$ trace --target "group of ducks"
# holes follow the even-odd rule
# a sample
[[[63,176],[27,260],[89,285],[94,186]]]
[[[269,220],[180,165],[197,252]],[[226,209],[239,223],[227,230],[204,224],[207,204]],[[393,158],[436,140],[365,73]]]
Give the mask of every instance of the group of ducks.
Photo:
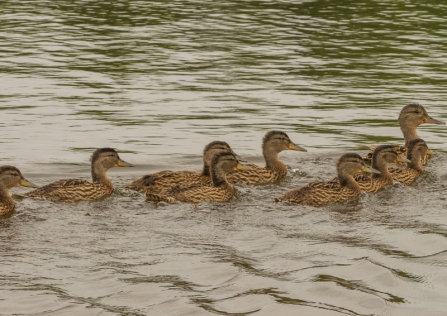
[[[176,201],[194,203],[209,201],[225,202],[231,199],[235,192],[233,184],[262,185],[278,181],[287,174],[287,167],[278,159],[278,154],[285,150],[308,151],[291,141],[287,134],[281,131],[268,131],[263,139],[262,150],[266,165],[262,167],[252,164],[241,164],[244,160],[234,152],[226,142],[214,141],[206,146],[203,153],[203,168],[201,172],[185,171],[163,171],[143,176],[121,188],[146,194],[147,200],[171,202]],[[337,176],[328,182],[313,182],[303,187],[289,191],[274,200],[316,206],[324,206],[331,202],[342,202],[358,195],[362,192],[376,192],[394,181],[398,181],[408,185],[423,173],[422,166],[426,164],[427,157],[432,154],[423,140],[418,137],[416,129],[421,124],[446,124],[430,117],[422,105],[414,103],[406,106],[402,109],[398,120],[405,139],[405,146],[384,145],[372,146],[373,152],[364,158],[355,153],[347,153],[341,156],[336,164]],[[133,167],[133,165],[122,160],[113,148],[104,148],[94,151],[91,160],[92,182],[80,179],[66,179],[57,181],[39,188],[25,179],[19,170],[12,166],[0,166],[0,216],[13,212],[14,202],[9,193],[9,189],[16,186],[35,187],[36,189],[20,196],[42,200],[48,200],[56,202],[73,202],[103,199],[113,192],[113,185],[107,174],[108,169],[115,167]],[[388,167],[395,163],[407,163],[406,168]],[[371,167],[365,163],[371,160]]]

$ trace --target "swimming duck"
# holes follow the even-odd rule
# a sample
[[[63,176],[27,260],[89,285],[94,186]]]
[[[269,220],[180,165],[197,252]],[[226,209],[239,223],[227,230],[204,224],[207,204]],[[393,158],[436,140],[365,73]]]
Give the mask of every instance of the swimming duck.
[[[236,155],[228,144],[228,143],[221,141],[214,141],[205,146],[203,153],[203,167],[202,172],[182,171],[172,171],[166,170],[144,176],[135,180],[128,185],[123,187],[123,189],[128,189],[140,192],[141,193],[150,193],[157,194],[177,185],[199,182],[205,184],[211,184],[210,167],[211,159],[216,152],[223,151],[231,151],[241,162],[243,159]]]
[[[230,173],[227,178],[230,183],[241,183],[251,185],[261,185],[274,182],[284,177],[287,173],[287,167],[278,159],[278,154],[284,150],[294,150],[307,152],[307,150],[302,147],[297,145],[292,142],[286,133],[274,130],[267,132],[263,139],[262,144],[263,155],[266,163],[265,168],[252,164],[248,164],[251,170]]]
[[[413,139],[408,145],[407,155],[407,159],[411,161],[408,163],[406,168],[389,168],[392,179],[400,182],[406,185],[410,185],[415,179],[422,175],[423,171],[422,166],[427,154],[428,148],[426,143],[423,139]]]
[[[417,131],[417,127],[422,124],[428,124],[445,125],[446,123],[442,121],[433,118],[429,116],[427,112],[423,106],[417,103],[412,103],[402,108],[398,120],[400,127],[404,137],[405,142],[405,146],[395,146],[396,151],[402,156],[405,157],[410,141],[414,140],[419,138]],[[424,166],[428,157],[434,153],[428,150],[423,163]],[[373,153],[369,153],[365,158],[367,161],[371,159]],[[367,146],[373,151],[378,145],[371,145],[373,146]]]
[[[227,181],[226,176],[228,173],[236,170],[247,170],[249,167],[244,166],[239,163],[235,155],[229,151],[220,151],[215,153],[211,159],[210,172],[212,183],[211,185],[198,182],[194,183],[175,186],[159,194],[147,193],[146,196],[148,200],[159,201],[163,201],[171,203],[177,201],[191,203],[199,203],[205,201],[225,202],[229,200],[233,197],[235,191],[233,186]]]
[[[404,157],[400,156],[393,145],[379,145],[374,151],[372,157],[372,162],[371,166],[375,169],[379,170],[380,174],[367,175],[363,174],[358,174],[355,178],[359,185],[362,191],[370,192],[375,193],[385,186],[393,183],[393,179],[388,169],[389,164],[398,163],[409,163],[410,161]]]
[[[57,181],[25,194],[23,196],[41,200],[48,200],[58,202],[72,202],[94,200],[100,199],[110,195],[113,191],[113,185],[107,174],[108,169],[115,167],[133,167],[134,165],[121,160],[117,152],[111,148],[103,148],[95,151],[91,158],[91,171],[93,183],[82,179],[65,179]]]
[[[351,198],[359,195],[362,191],[359,185],[354,179],[354,175],[362,172],[379,174],[379,171],[366,165],[360,155],[353,153],[348,153],[341,156],[336,164],[337,172],[337,181],[323,182],[314,182],[310,183],[306,186],[290,191],[280,197],[276,197],[274,201],[281,202],[289,202],[314,206],[324,206],[331,202],[344,202]]]
[[[13,211],[15,204],[9,193],[10,188],[20,186],[37,188],[37,186],[24,178],[20,171],[16,167],[10,166],[1,166],[0,169],[0,215],[4,215],[8,214]]]

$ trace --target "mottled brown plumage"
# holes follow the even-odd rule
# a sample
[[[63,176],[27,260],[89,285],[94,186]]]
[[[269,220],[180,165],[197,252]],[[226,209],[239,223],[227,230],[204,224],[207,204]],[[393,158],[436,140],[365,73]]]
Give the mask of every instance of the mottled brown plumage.
[[[23,196],[41,200],[48,200],[58,202],[72,202],[93,200],[97,200],[105,197],[109,195],[113,192],[113,185],[107,174],[108,169],[115,167],[133,167],[133,165],[121,160],[117,152],[111,148],[103,148],[95,151],[92,156],[91,161],[91,172],[93,182],[80,179],[65,179],[57,181],[30,192]]]
[[[229,151],[238,157],[232,150],[228,143],[221,141],[213,141],[204,148],[203,155],[203,167],[202,172],[182,171],[172,171],[166,170],[144,176],[135,180],[128,185],[123,187],[123,189],[128,189],[144,193],[160,194],[162,192],[172,187],[179,185],[189,184],[197,182],[204,184],[211,184],[210,169],[210,161],[214,154],[220,151]]]
[[[415,139],[409,142],[408,147],[407,159],[410,161],[405,168],[389,168],[389,171],[393,179],[406,185],[410,185],[413,181],[423,174],[424,170],[422,168],[423,163],[426,159],[428,149],[427,145],[425,141],[421,139]]]
[[[381,189],[385,186],[393,183],[393,179],[388,169],[389,164],[396,163],[400,162],[401,163],[409,162],[409,160],[399,155],[395,149],[395,146],[391,145],[381,145],[376,148],[373,153],[372,160],[372,164],[371,164],[373,168],[379,170],[380,174],[367,175],[365,174],[359,174],[355,176],[355,179],[359,185],[362,191],[370,192],[375,193]],[[337,181],[335,178],[333,181]]]
[[[337,181],[325,182],[313,182],[304,187],[299,188],[288,192],[282,196],[274,198],[278,202],[290,202],[300,204],[304,204],[312,206],[323,206],[333,202],[343,202],[348,200],[353,197],[357,196],[361,193],[361,189],[357,182],[354,179],[354,175],[363,172],[378,172],[378,171],[367,166],[366,166],[360,155],[353,153],[347,153],[340,157],[337,163]]]
[[[212,184],[195,183],[179,185],[171,188],[158,194],[148,193],[146,196],[148,200],[159,201],[163,201],[171,203],[175,201],[194,203],[198,203],[206,201],[226,202],[232,198],[235,192],[233,186],[227,181],[226,176],[229,172],[236,170],[243,170],[248,167],[240,165],[236,157],[232,152],[226,151],[220,151],[215,153],[211,160],[210,169]]]
[[[423,106],[417,103],[412,103],[402,108],[398,120],[400,127],[404,137],[405,142],[405,146],[395,146],[395,149],[401,157],[406,157],[409,143],[415,139],[419,139],[417,132],[417,127],[422,124],[428,124],[445,125],[445,122],[434,119],[430,117]],[[432,153],[428,150],[421,164],[425,165],[427,160]],[[372,157],[372,153],[369,153],[364,159],[366,161],[370,161]],[[373,151],[378,145],[367,146]]]
[[[0,215],[6,215],[12,212],[15,204],[9,193],[9,189],[13,187],[21,186],[30,187],[37,187],[37,186],[26,180],[21,173],[16,167],[10,166],[1,166],[0,169]]]
[[[263,154],[266,164],[265,168],[251,164],[247,165],[252,169],[250,170],[230,173],[227,178],[230,183],[241,183],[251,185],[261,185],[274,182],[284,177],[287,173],[287,167],[279,160],[278,155],[282,150],[288,150],[307,151],[307,150],[293,143],[285,132],[278,131],[268,131],[263,139],[262,146]]]

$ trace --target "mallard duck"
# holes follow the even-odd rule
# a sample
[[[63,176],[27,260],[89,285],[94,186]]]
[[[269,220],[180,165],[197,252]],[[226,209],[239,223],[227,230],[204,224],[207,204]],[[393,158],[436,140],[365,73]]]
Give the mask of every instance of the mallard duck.
[[[417,127],[422,124],[430,124],[445,125],[446,123],[442,121],[430,117],[423,106],[417,103],[412,103],[402,108],[398,120],[400,127],[404,137],[405,142],[405,146],[395,146],[396,151],[402,156],[405,157],[410,142],[415,139],[418,139],[419,137],[417,133]],[[423,161],[424,166],[428,157],[433,154],[431,151],[427,151],[426,155]],[[365,158],[366,161],[370,161],[372,157],[372,153],[369,153]],[[379,145],[372,145],[368,146],[372,151]]]
[[[234,187],[227,181],[226,176],[229,172],[236,170],[247,170],[249,167],[244,166],[239,163],[235,155],[229,151],[219,151],[214,154],[211,160],[210,169],[212,184],[206,184],[197,182],[195,183],[175,186],[159,194],[148,193],[146,196],[148,200],[159,201],[163,201],[171,203],[175,201],[194,203],[199,203],[205,201],[225,202],[231,199],[234,194]]]
[[[372,162],[371,166],[376,169],[380,171],[380,174],[367,175],[363,174],[359,174],[355,176],[355,179],[358,183],[362,191],[370,192],[375,193],[379,190],[385,186],[393,183],[392,177],[388,169],[389,164],[398,163],[407,163],[411,161],[399,155],[395,148],[395,146],[391,145],[379,145],[374,151],[372,157]]]
[[[359,195],[362,191],[359,185],[354,179],[354,175],[355,175],[361,172],[374,173],[380,173],[380,172],[366,165],[360,155],[353,153],[348,153],[341,156],[336,164],[338,177],[336,182],[313,182],[304,187],[299,188],[288,192],[282,196],[274,198],[278,202],[289,202],[314,206],[324,206],[331,202],[344,202],[351,198]]]
[[[47,200],[59,202],[72,202],[93,200],[97,200],[105,197],[109,195],[113,192],[113,185],[107,174],[108,169],[115,167],[133,167],[134,165],[121,160],[117,152],[111,148],[103,148],[95,151],[91,158],[91,171],[93,183],[82,179],[65,179],[57,181],[25,194],[23,196],[41,200]]]
[[[202,172],[182,171],[172,171],[166,170],[144,176],[135,180],[128,185],[123,187],[123,189],[128,189],[140,192],[141,193],[147,193],[158,194],[174,186],[179,185],[197,182],[205,184],[211,184],[210,167],[211,159],[216,152],[223,151],[231,151],[241,162],[243,159],[234,153],[228,143],[221,141],[214,141],[205,146],[203,153],[203,167]]]
[[[4,215],[8,214],[13,211],[15,204],[9,193],[10,188],[20,186],[37,188],[37,186],[24,178],[20,171],[16,167],[10,166],[1,166],[0,169],[0,215]]]
[[[284,150],[294,150],[307,152],[307,150],[302,147],[295,144],[291,141],[287,134],[281,131],[274,131],[276,130],[267,132],[262,141],[262,149],[264,158],[266,163],[266,167],[262,167],[252,164],[248,164],[251,170],[230,173],[227,178],[230,183],[240,183],[250,185],[261,185],[274,182],[284,177],[287,173],[287,167],[278,159],[278,154]]]
[[[428,148],[426,143],[423,139],[414,139],[409,142],[408,146],[407,155],[407,159],[411,161],[408,163],[406,168],[389,168],[392,179],[402,183],[406,185],[410,185],[415,179],[422,175],[423,172],[422,165],[425,160],[427,154]]]

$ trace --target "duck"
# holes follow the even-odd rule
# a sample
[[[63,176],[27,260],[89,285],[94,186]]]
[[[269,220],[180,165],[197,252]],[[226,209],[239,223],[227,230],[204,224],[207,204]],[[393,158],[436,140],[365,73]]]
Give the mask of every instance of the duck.
[[[287,168],[284,163],[279,160],[278,155],[281,152],[285,150],[291,150],[307,152],[306,149],[293,143],[285,132],[273,130],[266,133],[262,141],[262,152],[266,163],[265,167],[261,167],[254,164],[247,164],[250,168],[250,170],[240,171],[231,173],[226,177],[230,183],[234,183],[250,185],[263,185],[272,183],[283,178],[287,173]]]
[[[170,203],[177,201],[187,203],[200,203],[205,201],[226,202],[230,200],[235,195],[235,190],[232,184],[228,182],[226,177],[228,173],[237,170],[243,171],[248,169],[249,167],[240,164],[236,156],[230,151],[218,151],[212,155],[210,166],[211,185],[198,182],[174,186],[166,190],[159,194],[147,193],[145,198],[150,201],[162,201]]]
[[[23,176],[19,169],[13,166],[5,165],[0,167],[0,216],[11,214],[14,209],[15,203],[11,197],[9,193],[9,189],[20,186],[28,187],[37,188],[38,186],[27,180]]]
[[[377,192],[385,186],[393,183],[393,179],[388,169],[389,164],[402,163],[408,163],[411,161],[406,158],[402,157],[396,150],[395,145],[379,145],[374,151],[372,157],[372,161],[371,166],[380,172],[380,174],[376,174],[368,175],[359,173],[359,174],[355,176],[355,179],[359,185],[362,191],[373,193]],[[333,179],[333,181],[337,181],[337,179]]]
[[[107,174],[108,170],[113,167],[134,167],[134,165],[124,161],[120,158],[117,152],[112,148],[103,148],[95,150],[91,158],[91,168],[92,182],[81,179],[63,179],[41,187],[33,191],[27,193],[22,196],[39,200],[47,200],[55,202],[72,202],[98,200],[106,197],[112,193],[114,189],[113,185]]]
[[[393,180],[403,183],[405,185],[409,185],[420,176],[422,175],[424,171],[422,167],[424,161],[427,155],[428,147],[425,141],[419,138],[409,141],[407,153],[407,159],[410,161],[405,168],[396,168],[398,167],[389,168],[389,171]]]
[[[205,184],[209,184],[212,182],[210,174],[210,167],[211,159],[216,152],[223,151],[230,151],[236,156],[239,161],[246,161],[236,154],[233,151],[227,142],[221,141],[213,141],[206,145],[203,151],[203,167],[201,172],[185,171],[172,171],[166,170],[143,176],[133,181],[128,185],[121,188],[125,189],[132,190],[142,193],[149,193],[158,194],[174,186],[197,182]]]
[[[415,139],[419,139],[417,131],[417,127],[422,124],[426,124],[445,125],[446,123],[442,121],[435,119],[430,116],[422,105],[418,103],[412,103],[403,107],[399,115],[398,121],[405,141],[405,146],[395,146],[396,151],[402,156],[406,157],[407,150],[410,142]],[[427,160],[434,153],[428,150],[426,154],[422,163],[425,165]],[[365,161],[370,161],[372,156],[372,152],[365,157]],[[371,149],[369,150],[374,150],[378,145],[367,146]]]
[[[341,156],[336,163],[337,175],[337,181],[321,182],[322,181],[312,182],[303,187],[292,190],[279,197],[274,198],[276,202],[287,202],[312,206],[319,207],[325,206],[332,202],[343,202],[348,200],[361,194],[362,190],[358,183],[355,181],[354,176],[360,172],[381,174],[380,172],[372,167],[367,166],[360,155],[353,153],[346,153]]]

